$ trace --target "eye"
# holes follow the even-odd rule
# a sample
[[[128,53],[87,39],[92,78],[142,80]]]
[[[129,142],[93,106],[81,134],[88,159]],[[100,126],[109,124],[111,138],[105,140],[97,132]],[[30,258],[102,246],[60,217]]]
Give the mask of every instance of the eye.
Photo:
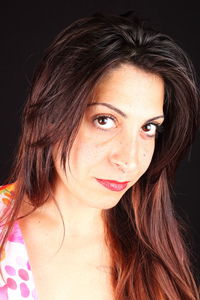
[[[97,128],[104,130],[110,129],[111,128],[116,127],[116,118],[110,115],[97,115],[99,116],[95,116],[95,119],[94,117],[93,122]]]
[[[161,127],[162,126],[156,123],[149,123],[145,124],[142,128],[143,132],[148,136],[150,137],[154,137],[155,136],[157,131],[160,131]]]

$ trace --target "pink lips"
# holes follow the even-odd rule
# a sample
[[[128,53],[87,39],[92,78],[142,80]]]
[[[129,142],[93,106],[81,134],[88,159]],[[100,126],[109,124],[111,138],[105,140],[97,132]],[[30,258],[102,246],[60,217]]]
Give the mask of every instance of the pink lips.
[[[105,180],[96,178],[97,181],[104,186],[109,189],[113,191],[120,191],[126,188],[127,187],[127,183],[130,181],[124,182],[120,182],[109,180]]]

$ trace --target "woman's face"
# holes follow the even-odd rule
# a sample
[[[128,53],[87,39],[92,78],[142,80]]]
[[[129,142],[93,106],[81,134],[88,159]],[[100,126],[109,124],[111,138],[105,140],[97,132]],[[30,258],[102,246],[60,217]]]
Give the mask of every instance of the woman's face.
[[[66,165],[66,174],[61,165],[59,152],[54,152],[54,162],[57,175],[56,188],[69,199],[77,202],[78,204],[95,208],[106,209],[113,207],[118,203],[124,193],[137,182],[147,169],[151,161],[155,145],[155,137],[157,128],[164,121],[163,114],[164,86],[163,80],[158,76],[154,74],[146,72],[132,65],[124,64],[106,74],[96,88],[92,102],[88,106],[76,138],[72,147],[70,157],[70,173],[68,165]],[[97,180],[100,179],[122,182],[129,181],[126,187],[118,184],[111,184]]]

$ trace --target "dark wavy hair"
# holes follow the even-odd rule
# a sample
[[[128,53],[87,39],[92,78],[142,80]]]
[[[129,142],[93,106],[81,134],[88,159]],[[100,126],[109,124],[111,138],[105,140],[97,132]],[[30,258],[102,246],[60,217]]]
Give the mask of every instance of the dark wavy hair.
[[[182,223],[175,214],[170,198],[171,188],[177,164],[192,142],[199,125],[199,94],[192,64],[182,49],[168,36],[153,29],[144,21],[133,15],[114,15],[99,13],[92,16],[77,20],[61,32],[46,51],[35,73],[32,86],[24,111],[22,123],[22,133],[12,178],[16,183],[16,197],[14,203],[6,217],[8,226],[2,235],[1,252],[6,242],[8,235],[19,213],[23,197],[27,196],[34,209],[40,206],[47,200],[55,178],[55,172],[52,157],[52,149],[58,142],[61,147],[61,161],[64,168],[69,157],[72,145],[95,87],[105,74],[123,64],[131,64],[145,71],[159,75],[165,82],[164,124],[165,130],[156,140],[155,151],[149,168],[132,188],[125,193],[115,207],[103,211],[106,239],[112,260],[112,283],[115,300],[161,300],[199,300],[198,288],[193,275],[193,267],[189,255],[184,236],[184,228]]]

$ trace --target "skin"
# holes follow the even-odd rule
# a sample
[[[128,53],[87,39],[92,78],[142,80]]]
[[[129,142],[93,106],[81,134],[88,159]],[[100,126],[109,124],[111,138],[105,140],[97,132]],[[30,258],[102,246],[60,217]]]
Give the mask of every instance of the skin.
[[[77,136],[73,145],[70,158],[71,174],[68,165],[66,165],[66,175],[60,163],[60,152],[55,148],[54,155],[54,162],[57,175],[55,187],[55,196],[61,209],[64,219],[67,223],[67,234],[70,236],[82,236],[101,233],[102,229],[101,218],[100,214],[103,209],[109,209],[115,206],[120,200],[125,191],[133,186],[147,169],[151,161],[155,145],[155,125],[151,124],[147,125],[147,120],[163,115],[164,84],[162,79],[156,75],[145,72],[131,65],[125,64],[107,74],[96,88],[92,101],[94,105],[89,105],[86,112]],[[109,190],[97,182],[95,178],[106,179],[120,181],[130,181],[126,189],[119,192]],[[121,110],[127,117],[122,116],[117,112],[99,103],[105,103],[113,106]],[[106,115],[110,115],[116,119],[114,120],[107,118],[94,120],[96,114]],[[160,117],[152,121],[157,124],[161,124],[165,118]]]
[[[55,147],[53,156],[56,172],[56,178],[54,188],[54,194],[56,202],[60,209],[65,225],[65,234],[61,249],[59,249],[63,236],[63,225],[54,200],[50,199],[33,213],[19,221],[20,226],[26,246],[38,294],[40,300],[46,299],[55,300],[59,294],[59,299],[83,299],[114,300],[110,279],[109,268],[111,264],[109,252],[104,242],[104,230],[101,212],[106,209],[112,208],[118,203],[125,192],[132,187],[147,169],[151,161],[155,145],[155,125],[149,125],[149,119],[156,118],[153,122],[159,124],[163,123],[163,112],[164,84],[162,79],[156,75],[145,72],[131,65],[122,65],[106,75],[96,88],[92,101],[93,105],[88,106],[79,130],[71,150],[70,161],[71,174],[66,164],[66,175],[60,163],[60,150]],[[123,181],[130,181],[125,189],[119,192],[109,190],[97,182],[95,178]],[[126,114],[126,118],[114,110],[101,103],[113,106]],[[110,116],[106,119],[97,118],[97,114]],[[115,120],[110,119],[111,115]],[[27,213],[25,209],[22,213]]]

